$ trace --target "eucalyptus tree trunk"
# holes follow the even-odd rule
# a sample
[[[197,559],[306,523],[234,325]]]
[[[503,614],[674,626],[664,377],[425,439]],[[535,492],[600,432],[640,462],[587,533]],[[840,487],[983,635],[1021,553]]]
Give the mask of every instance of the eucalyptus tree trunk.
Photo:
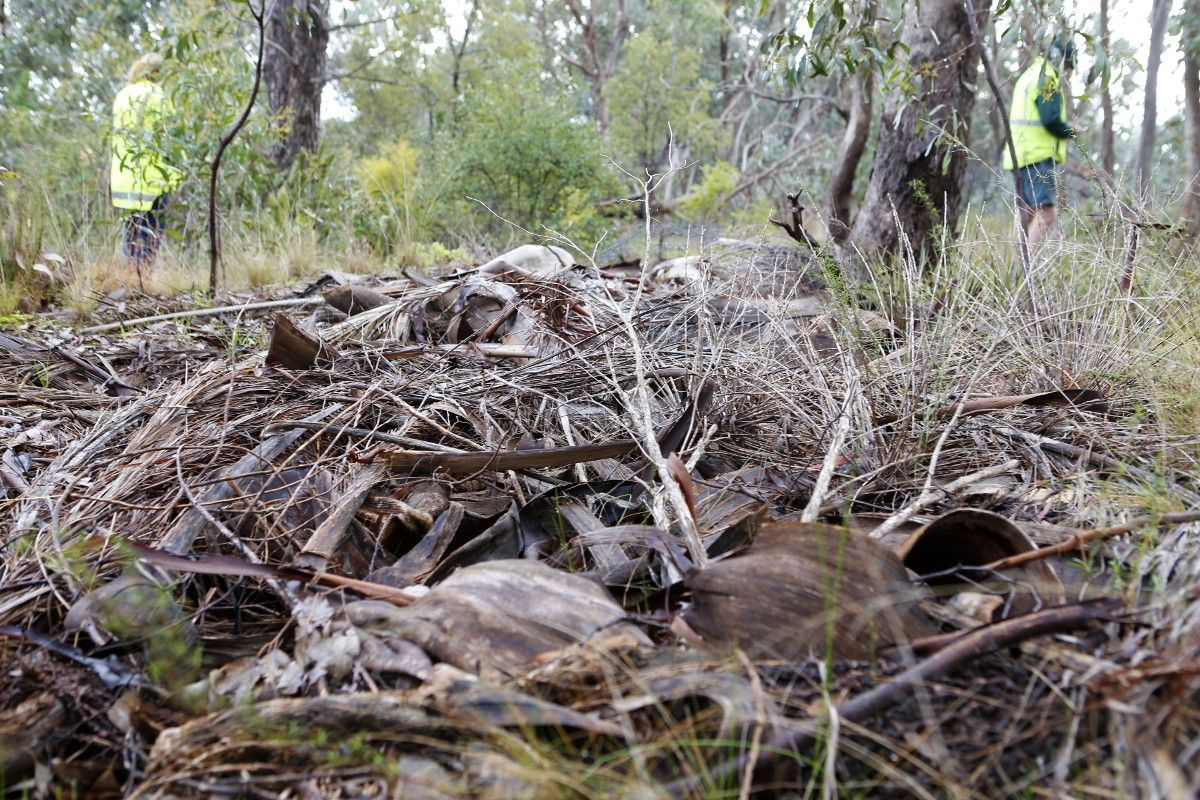
[[[967,153],[958,143],[967,141],[978,82],[979,51],[974,45],[963,0],[924,0],[919,4],[909,4],[901,42],[907,47],[912,77],[911,95],[893,91],[885,100],[869,186],[851,232],[850,243],[868,257],[894,255],[901,250],[903,235],[917,251],[928,249],[943,222],[956,229]],[[976,2],[977,21],[986,24],[990,0]]]
[[[1185,144],[1187,193],[1184,200],[1183,215],[1188,221],[1188,233],[1194,237],[1200,235],[1200,0],[1188,0],[1185,10],[1182,27],[1185,106]]]
[[[321,97],[326,78],[327,50],[329,39],[328,0],[272,0],[267,22],[267,45],[263,63],[263,77],[266,84],[270,112],[279,129],[279,138],[271,152],[272,161],[280,171],[287,171],[301,151],[315,152],[320,140]]]
[[[1101,163],[1107,175],[1112,176],[1115,166],[1115,143],[1111,83],[1111,39],[1109,25],[1109,16],[1111,0],[1100,0],[1100,47],[1104,57],[1104,64],[1101,75],[1101,108],[1102,112],[1101,133]]]
[[[852,84],[848,119],[827,189],[829,225],[832,238],[841,244],[850,234],[850,210],[855,175],[866,147],[874,104],[874,69],[861,69]]]
[[[1157,129],[1157,83],[1159,67],[1161,63],[1165,35],[1170,12],[1171,0],[1154,0],[1151,15],[1151,39],[1146,71],[1144,110],[1138,158],[1138,175],[1139,187],[1144,196],[1149,187],[1154,158]]]

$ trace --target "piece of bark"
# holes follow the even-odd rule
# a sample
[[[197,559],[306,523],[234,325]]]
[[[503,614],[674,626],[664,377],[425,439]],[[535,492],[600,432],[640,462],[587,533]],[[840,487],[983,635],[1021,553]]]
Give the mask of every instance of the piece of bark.
[[[197,503],[210,509],[236,496],[254,493],[275,469],[273,461],[293,447],[307,432],[303,429],[294,429],[274,435],[261,443],[224,472],[222,479],[209,486],[197,496]],[[178,555],[189,553],[195,540],[211,523],[197,507],[188,507],[157,544],[160,549]],[[321,422],[342,407],[338,405],[331,405],[305,418],[305,422]]]
[[[446,556],[437,566],[429,577],[430,582],[441,580],[454,570],[478,563],[502,559],[513,559],[521,557],[528,548],[536,548],[536,542],[532,542],[522,531],[520,521],[514,505],[509,512],[501,516],[487,529]]]
[[[885,645],[931,635],[935,629],[919,608],[921,592],[909,582],[904,566],[896,556],[878,543],[842,528],[818,524],[775,524],[763,526],[747,554],[715,563],[688,576],[685,583],[692,592],[692,605],[684,615],[689,626],[715,648],[738,647],[751,656],[797,661],[813,655],[823,656],[830,647],[834,658],[860,660],[873,658]]]
[[[375,290],[359,285],[341,285],[323,292],[322,296],[329,305],[351,316],[385,305],[392,303],[392,298]]]
[[[530,668],[539,656],[585,640],[602,630],[628,634],[647,646],[651,641],[635,626],[625,621],[626,613],[597,583],[529,559],[489,561],[456,571],[410,607],[400,608],[381,603],[354,603],[347,606],[347,615],[355,626],[369,625],[375,634],[398,636],[422,647],[431,657],[488,679],[515,676]]]
[[[615,723],[531,696],[515,689],[492,685],[445,663],[434,666],[431,678],[413,694],[425,705],[458,722],[467,730],[484,730],[497,727],[517,727],[527,730],[536,726],[549,726],[557,730],[572,729],[619,737],[624,730]]]
[[[586,504],[572,497],[564,497],[560,502],[557,510],[562,519],[578,534],[585,534],[601,530],[606,527],[602,521],[593,514]],[[622,550],[619,544],[609,542],[586,545],[589,554],[600,571],[605,572],[618,566],[627,560],[627,556]]]
[[[429,481],[424,481],[412,487],[404,497],[404,501],[408,507],[428,518],[429,522],[425,524],[422,530],[427,532],[433,523],[450,505],[449,490],[445,484]]]
[[[296,560],[297,565],[323,572],[338,549],[355,514],[362,504],[371,488],[384,477],[384,469],[377,467],[367,467],[356,475],[332,509],[306,543]]]
[[[1064,588],[1053,567],[1041,561],[1019,569],[1004,582],[992,580],[991,571],[984,566],[1000,559],[1036,550],[1036,546],[1015,523],[998,514],[980,509],[961,508],[944,514],[913,532],[893,550],[907,568],[919,576],[928,576],[925,582],[935,586],[951,586],[963,590],[981,584],[1000,597],[1009,596],[1009,602],[1000,602],[995,622],[1002,617],[1023,614],[1046,606],[1063,604],[1066,599]]]
[[[65,717],[64,705],[49,691],[26,700],[10,711],[0,714],[0,783],[12,787],[33,768],[38,750],[50,736],[60,729]]]
[[[173,763],[179,754],[188,750],[206,748],[221,742],[228,744],[238,731],[247,731],[250,739],[270,731],[311,730],[351,733],[382,731],[392,733],[429,734],[448,729],[447,721],[422,709],[403,692],[385,691],[302,698],[278,699],[243,705],[193,720],[179,727],[165,730],[154,744],[150,759],[152,764]]]
[[[338,356],[337,351],[314,334],[303,329],[285,315],[279,314],[275,316],[275,324],[265,362],[269,366],[275,366],[296,370],[305,370],[317,367],[328,368]]]
[[[1074,408],[1095,413],[1108,414],[1111,410],[1105,397],[1100,391],[1089,389],[1060,389],[1041,393],[987,397],[971,399],[961,402],[962,408],[958,415],[965,416],[999,411],[1018,406],[1041,408],[1047,407],[1060,408]],[[932,417],[939,420],[952,418],[958,410],[959,403],[952,403],[933,411]],[[895,415],[884,415],[876,418],[875,423],[879,426],[891,425],[900,419]]]
[[[423,582],[433,571],[455,537],[464,516],[463,505],[452,501],[439,516],[424,537],[411,549],[392,565],[375,571],[368,576],[368,580],[390,586],[401,588]]]

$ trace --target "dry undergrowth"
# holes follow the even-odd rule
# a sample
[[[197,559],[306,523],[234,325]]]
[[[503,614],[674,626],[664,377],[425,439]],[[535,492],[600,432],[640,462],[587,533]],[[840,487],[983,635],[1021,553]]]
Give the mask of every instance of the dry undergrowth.
[[[5,500],[0,624],[47,633],[119,675],[145,675],[143,689],[117,689],[97,663],[75,661],[30,639],[6,639],[0,658],[12,681],[0,694],[5,713],[41,698],[55,724],[31,753],[45,783],[140,796],[646,796],[682,777],[690,794],[735,797],[749,788],[807,796],[1192,796],[1200,779],[1200,720],[1196,713],[1198,525],[1150,526],[1056,561],[1065,599],[1120,597],[1126,612],[1084,632],[1033,640],[919,685],[882,713],[862,722],[830,716],[838,705],[892,679],[920,657],[877,653],[860,662],[828,657],[849,614],[847,587],[826,588],[824,616],[831,635],[812,639],[811,656],[755,651],[755,641],[714,653],[668,626],[687,566],[743,549],[762,514],[905,531],[943,511],[965,507],[998,511],[1043,545],[1074,529],[1196,507],[1194,407],[1194,276],[1170,243],[1142,251],[1135,295],[1120,292],[1120,237],[1100,235],[1045,250],[1029,284],[1011,276],[1010,247],[986,239],[957,245],[922,275],[910,263],[853,292],[840,289],[822,257],[798,264],[769,247],[716,247],[703,261],[640,274],[578,268],[569,274],[385,286],[399,301],[333,325],[314,319],[339,354],[331,369],[272,371],[242,338],[263,335],[262,321],[227,319],[193,329],[174,322],[79,342],[145,391],[120,404],[81,384],[60,362],[4,361],[5,419],[29,487]],[[413,557],[401,507],[414,480],[404,473],[381,477],[328,568],[360,579],[389,562],[435,594],[397,611],[338,592],[226,575],[176,575],[144,555],[135,604],[79,605],[133,564],[124,540],[163,547],[192,515],[198,533],[182,551],[292,563],[330,504],[348,492],[374,447],[518,452],[533,438],[544,448],[630,439],[639,449],[591,463],[439,477],[461,509],[451,541],[417,537],[439,556]],[[506,640],[480,646],[476,629],[433,614],[463,599],[438,588],[455,567],[530,551],[556,569],[478,610],[528,632],[567,609],[535,605],[561,587],[554,576],[584,570],[607,585],[629,615],[580,638],[569,624],[536,634],[562,640],[527,663]],[[256,484],[204,504],[217,475],[279,431],[323,413]],[[413,339],[453,340],[487,329],[495,344],[536,349],[535,358],[489,359],[478,350],[412,351]],[[968,605],[946,597],[924,605],[944,631],[975,624]],[[815,743],[773,760],[773,735],[818,720]],[[655,452],[681,414],[690,423],[676,447],[685,477]],[[964,400],[1028,395],[1043,399],[970,411]],[[1085,389],[1103,401],[1044,403],[1045,393]],[[706,779],[737,756],[770,767]],[[981,592],[1014,596],[1030,587],[987,583]],[[980,470],[988,475],[947,494],[940,487]],[[598,531],[580,529],[581,509],[603,521]],[[759,597],[764,616],[780,607],[768,592]],[[780,630],[800,629],[798,620],[771,616]]]

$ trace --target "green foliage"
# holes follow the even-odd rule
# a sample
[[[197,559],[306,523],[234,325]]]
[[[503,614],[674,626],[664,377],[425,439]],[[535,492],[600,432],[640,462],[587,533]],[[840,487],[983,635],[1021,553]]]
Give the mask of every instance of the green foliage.
[[[705,166],[702,170],[700,179],[690,192],[680,202],[678,211],[681,216],[690,221],[714,221],[724,209],[729,195],[737,185],[740,174],[734,166],[725,161],[718,161],[713,164]]]
[[[618,160],[623,166],[659,171],[668,163],[668,147],[685,150],[690,158],[705,159],[713,154],[723,138],[722,127],[709,114],[712,86],[701,78],[700,53],[696,48],[659,39],[653,32],[642,32],[626,44],[623,58],[609,89],[609,106],[612,117],[611,138]]]
[[[563,103],[534,86],[511,85],[506,93],[472,94],[465,103],[458,127],[439,141],[437,171],[443,178],[440,195],[447,212],[435,224],[437,233],[450,233],[446,225],[457,225],[470,216],[478,204],[486,208],[486,215],[477,216],[480,233],[493,237],[511,235],[511,223],[540,234],[546,228],[564,233],[584,245],[598,237],[599,219],[589,207],[606,196],[612,176],[601,158],[603,148],[592,126],[573,117]]]
[[[409,244],[412,240],[416,222],[419,191],[417,150],[404,140],[399,140],[380,149],[378,155],[359,160],[354,169],[360,184],[375,212],[368,217],[376,222],[375,241],[383,243],[390,252],[398,243]]]
[[[775,30],[763,40],[761,51],[773,55],[786,83],[801,84],[812,79],[841,74],[855,74],[860,69],[884,70],[896,62],[897,56],[904,48],[898,37],[889,42],[882,39],[877,29],[874,4],[861,5],[843,0],[828,2],[810,0],[797,5],[787,24]],[[766,12],[769,4],[764,0],[760,8],[760,15]]]

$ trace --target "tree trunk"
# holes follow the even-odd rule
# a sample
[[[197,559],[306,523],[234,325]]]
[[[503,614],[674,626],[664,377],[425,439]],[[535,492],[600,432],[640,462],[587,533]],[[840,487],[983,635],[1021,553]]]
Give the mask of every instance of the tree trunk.
[[[850,233],[850,208],[855,175],[865,150],[872,117],[874,94],[874,69],[864,67],[852,84],[849,108],[850,114],[827,189],[829,225],[831,235],[836,243],[843,243]]]
[[[1184,200],[1183,217],[1188,220],[1188,233],[1194,237],[1200,235],[1200,0],[1189,0],[1185,9],[1182,31],[1185,107],[1185,136],[1187,193]]]
[[[914,77],[911,97],[894,91],[885,102],[870,180],[862,208],[856,218],[849,241],[866,256],[892,256],[901,250],[901,234],[910,241],[915,252],[932,245],[934,230],[944,222],[953,229],[957,225],[966,154],[954,141],[967,141],[978,79],[979,51],[973,44],[966,11],[961,0],[926,0],[910,7],[901,42],[907,47]],[[991,0],[977,3],[978,20],[985,24]]]
[[[270,111],[279,128],[279,140],[272,149],[271,158],[280,171],[289,170],[300,151],[314,152],[319,144],[321,99],[326,77],[328,37],[328,0],[274,0],[270,5],[268,24],[268,43],[263,65],[263,75],[267,86]]]
[[[1138,177],[1140,189],[1144,196],[1149,187],[1154,158],[1157,128],[1157,113],[1156,102],[1158,71],[1161,63],[1165,35],[1170,12],[1171,0],[1154,0],[1151,19],[1151,38],[1146,73],[1144,110],[1138,159]]]
[[[607,42],[602,41],[604,34],[602,21],[598,20],[596,14],[597,3],[593,2],[584,7],[578,0],[562,0],[571,18],[579,29],[580,46],[577,57],[565,52],[561,53],[567,64],[584,75],[590,83],[596,122],[601,133],[606,134],[610,126],[607,91],[609,82],[617,68],[622,47],[632,30],[628,9],[628,0],[615,0],[606,7],[613,16]]]
[[[994,153],[993,161],[997,164],[1002,163],[1007,146],[1005,119],[1010,103],[1010,98],[1007,94],[994,98],[988,113],[988,119],[992,134]],[[994,66],[1002,63],[997,33],[994,20],[989,18],[989,23],[986,29],[987,33],[987,45],[991,62]]]
[[[473,25],[479,10],[479,0],[473,1],[467,14],[462,40],[458,44],[454,43],[449,26],[447,26],[447,38],[451,45],[450,50],[452,61],[451,81],[453,94],[456,100],[459,96],[462,68],[462,64],[470,38]]]
[[[1101,106],[1102,112],[1101,135],[1101,163],[1108,176],[1112,176],[1115,168],[1115,142],[1111,85],[1111,55],[1109,22],[1110,0],[1101,0],[1100,9],[1100,46],[1104,59],[1104,64],[1101,75]]]

